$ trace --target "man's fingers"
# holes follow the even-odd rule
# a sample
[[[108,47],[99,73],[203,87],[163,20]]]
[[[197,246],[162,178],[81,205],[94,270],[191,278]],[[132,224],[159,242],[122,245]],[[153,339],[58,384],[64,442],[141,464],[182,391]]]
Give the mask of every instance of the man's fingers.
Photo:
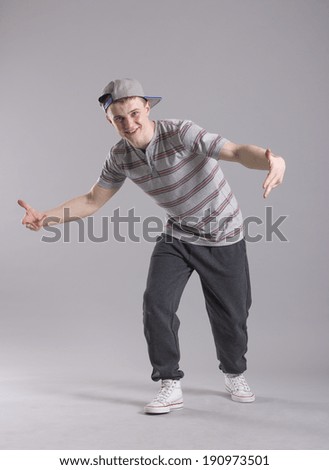
[[[27,211],[32,209],[32,207],[24,201],[22,200],[18,200],[17,203],[26,210],[27,210]]]
[[[280,182],[278,178],[277,177],[273,177],[271,178],[267,178],[263,184],[263,189],[265,189],[264,195],[265,199],[269,194],[271,190],[272,189],[280,184]]]
[[[31,229],[38,230],[43,227],[43,222],[47,216],[46,214],[39,214],[37,215],[33,213],[33,211],[25,215],[25,216],[22,220],[22,224]]]
[[[264,196],[265,199],[269,194],[271,190],[275,188],[281,184],[281,180],[279,179],[273,179],[265,186],[264,184],[263,188],[265,189]]]
[[[35,219],[31,213],[27,213],[22,220],[22,224],[24,225],[29,224],[33,224],[35,221]]]
[[[35,230],[34,231],[38,230],[38,228],[35,224],[29,223],[27,223],[25,224],[26,228],[27,228],[31,230]]]
[[[271,174],[268,174],[268,175],[263,184],[263,188],[266,189],[266,188],[275,178],[275,176]]]
[[[282,183],[285,170],[285,163],[282,157],[276,156],[272,154],[270,149],[266,149],[265,155],[268,160],[270,165],[270,169],[264,182],[262,187],[265,189],[264,195],[265,199],[269,194],[271,190],[277,186]]]
[[[37,230],[41,228],[44,220],[47,216],[46,214],[38,212],[23,200],[18,200],[17,203],[26,210],[26,213],[22,220],[22,224],[26,226],[28,224],[31,226],[27,228],[33,228]]]
[[[271,191],[273,187],[272,185],[268,185],[266,188],[266,189],[263,195],[264,198],[267,198]]]
[[[270,193],[272,189],[276,188],[279,184],[274,184],[276,185],[270,186],[268,187],[264,193],[263,197],[266,198],[267,198]]]
[[[273,171],[269,173],[268,174],[263,184],[263,186],[264,190],[267,186],[273,182],[278,183],[278,184],[282,183],[283,178],[282,174],[278,171],[273,172]]]
[[[270,187],[267,187],[263,195],[264,198],[267,198],[271,191],[272,187],[268,186]]]

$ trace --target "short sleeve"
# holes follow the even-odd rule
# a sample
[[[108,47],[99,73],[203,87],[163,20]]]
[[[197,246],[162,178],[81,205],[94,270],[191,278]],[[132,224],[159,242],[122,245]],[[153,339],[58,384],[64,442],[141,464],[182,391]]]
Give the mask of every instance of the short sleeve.
[[[225,143],[229,142],[229,140],[223,137],[218,134],[208,132],[204,129],[191,121],[183,121],[180,130],[180,137],[182,142],[187,149],[192,153],[209,157],[213,158],[218,160],[220,152]]]
[[[119,189],[123,184],[126,178],[126,176],[116,163],[114,158],[112,152],[110,151],[109,155],[104,164],[100,175],[97,181],[98,185],[106,189],[117,188]]]

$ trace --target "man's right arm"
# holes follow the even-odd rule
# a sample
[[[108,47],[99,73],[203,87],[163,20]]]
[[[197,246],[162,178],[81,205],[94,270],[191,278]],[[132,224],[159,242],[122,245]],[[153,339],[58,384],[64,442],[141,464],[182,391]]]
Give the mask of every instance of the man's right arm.
[[[44,226],[53,225],[71,221],[86,217],[93,214],[105,204],[118,190],[118,188],[105,189],[96,183],[88,193],[74,198],[52,209],[42,212],[37,211],[25,202],[19,199],[18,204],[26,210],[26,214],[22,220],[22,224],[34,231],[38,230]]]

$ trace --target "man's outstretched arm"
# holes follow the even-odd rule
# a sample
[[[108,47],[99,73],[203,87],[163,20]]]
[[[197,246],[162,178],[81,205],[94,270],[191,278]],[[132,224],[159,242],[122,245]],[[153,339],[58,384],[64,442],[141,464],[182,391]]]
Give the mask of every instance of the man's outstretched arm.
[[[268,170],[268,174],[263,184],[263,189],[265,189],[264,198],[265,198],[269,195],[270,191],[282,183],[285,171],[285,161],[281,156],[277,156],[272,153],[270,149],[265,149],[252,145],[239,145],[231,142],[227,142],[220,151],[220,159],[226,161],[237,162],[251,169]]]
[[[95,184],[88,193],[74,198],[52,209],[42,212],[38,211],[22,200],[18,200],[18,204],[26,210],[25,215],[21,223],[31,230],[37,231],[44,226],[67,222],[88,216],[96,212],[101,207],[116,193],[118,189],[105,189],[96,184]],[[64,209],[68,209],[67,214],[64,213]]]

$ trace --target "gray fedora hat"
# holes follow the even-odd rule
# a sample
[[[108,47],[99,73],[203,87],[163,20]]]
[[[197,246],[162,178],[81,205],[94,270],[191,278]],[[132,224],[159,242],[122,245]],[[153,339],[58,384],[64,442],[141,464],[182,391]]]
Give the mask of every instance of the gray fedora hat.
[[[125,78],[126,79],[117,79],[111,82],[103,89],[102,94],[98,99],[100,104],[106,112],[107,109],[113,102],[122,98],[131,97],[135,96],[144,98],[149,102],[151,107],[156,106],[163,97],[146,96],[141,85],[137,80]]]

